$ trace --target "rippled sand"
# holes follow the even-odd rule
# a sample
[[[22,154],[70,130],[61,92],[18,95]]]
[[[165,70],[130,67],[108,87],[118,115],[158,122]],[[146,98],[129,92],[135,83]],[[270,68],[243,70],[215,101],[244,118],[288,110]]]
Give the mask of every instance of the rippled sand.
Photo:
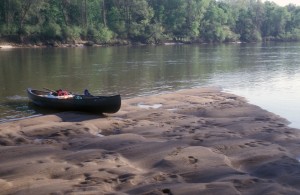
[[[300,141],[300,134],[298,129],[289,128],[285,120],[254,105],[248,104],[243,98],[211,88],[184,90],[173,93],[123,100],[121,110],[115,114],[101,116],[82,113],[70,112],[61,113],[0,124],[0,194],[139,194],[160,194],[164,195],[187,194],[300,194],[300,164],[298,160]]]

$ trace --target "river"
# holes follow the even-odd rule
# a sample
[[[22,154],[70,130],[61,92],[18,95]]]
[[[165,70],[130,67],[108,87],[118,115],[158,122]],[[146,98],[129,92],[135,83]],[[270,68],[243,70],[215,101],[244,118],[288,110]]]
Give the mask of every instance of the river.
[[[257,44],[185,45],[144,46],[98,47],[56,48],[28,48],[0,49],[0,122],[38,115],[45,112],[34,109],[29,105],[25,90],[29,87],[41,89],[46,88],[54,89],[63,88],[78,93],[88,88],[92,94],[106,95],[119,93],[125,98],[162,93],[188,88],[211,86],[221,87],[224,91],[243,96],[250,102],[287,119],[291,122],[290,126],[300,128],[300,43],[261,43]]]

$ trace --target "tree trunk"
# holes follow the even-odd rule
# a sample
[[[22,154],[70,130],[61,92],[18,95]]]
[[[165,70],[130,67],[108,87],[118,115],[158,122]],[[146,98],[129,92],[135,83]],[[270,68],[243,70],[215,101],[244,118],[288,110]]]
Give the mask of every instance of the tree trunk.
[[[23,43],[24,37],[23,27],[26,16],[31,6],[34,2],[34,0],[26,0],[22,6],[21,11],[21,13],[19,21],[19,34],[20,42]]]
[[[63,16],[64,21],[66,25],[67,27],[68,25],[68,21],[67,16],[65,11],[65,7],[68,7],[66,5],[68,2],[64,0],[61,2],[61,6],[59,7],[61,7],[61,11]]]
[[[86,7],[87,3],[86,0],[83,0],[81,3],[82,7],[81,5],[81,17],[82,27],[85,28],[87,27],[87,12],[86,14],[87,10],[87,5]]]
[[[84,26],[86,29],[87,25],[87,0],[84,0]]]
[[[107,27],[106,12],[105,0],[102,0],[102,18],[104,26]]]
[[[127,34],[127,38],[128,36],[130,37],[131,22],[130,11],[130,5],[129,0],[126,0],[125,3],[125,18],[127,19],[125,19]]]
[[[10,5],[10,0],[6,0],[5,3],[4,7],[5,13],[4,15],[5,19],[4,19],[6,23],[7,27],[8,26],[10,22],[9,17],[10,13],[9,15]]]

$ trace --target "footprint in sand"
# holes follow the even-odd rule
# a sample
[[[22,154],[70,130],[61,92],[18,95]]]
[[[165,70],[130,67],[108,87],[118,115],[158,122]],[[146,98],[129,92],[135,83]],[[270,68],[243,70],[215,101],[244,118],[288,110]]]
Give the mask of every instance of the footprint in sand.
[[[193,139],[194,140],[201,143],[201,142],[205,141],[202,139],[202,136],[194,136]]]
[[[11,146],[15,144],[12,142],[13,141],[7,138],[0,138],[0,145],[3,146]]]
[[[126,173],[121,175],[118,177],[118,181],[121,183],[124,183],[130,180],[134,179],[135,175],[135,174],[130,173]]]
[[[167,180],[166,176],[162,174],[158,174],[160,175],[156,175],[152,178],[156,181],[160,181],[158,182],[163,181]]]
[[[198,159],[192,156],[188,156],[188,159],[190,164],[194,164],[198,162]]]
[[[255,178],[247,178],[243,179],[234,179],[233,182],[235,186],[239,189],[244,188],[248,188],[252,186],[254,187],[256,185],[261,182],[262,182],[262,180]]]
[[[173,194],[170,189],[165,188],[167,189],[162,189],[162,192],[165,194],[169,195],[173,195]]]

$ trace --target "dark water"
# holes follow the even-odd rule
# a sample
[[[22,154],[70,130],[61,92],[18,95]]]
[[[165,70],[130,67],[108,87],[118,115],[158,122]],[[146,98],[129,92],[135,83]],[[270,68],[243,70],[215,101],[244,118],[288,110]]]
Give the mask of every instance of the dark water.
[[[205,86],[221,86],[224,90],[246,97],[249,101],[286,118],[292,122],[292,126],[300,128],[300,91],[300,43],[272,43],[268,44],[189,45],[120,47],[60,48],[12,49],[0,49],[0,122],[39,114],[45,112],[29,106],[25,90],[29,87],[42,89],[44,87],[52,89],[62,88],[75,92],[81,92],[87,87],[93,94],[105,95],[119,93],[125,98],[161,93],[180,89]]]

